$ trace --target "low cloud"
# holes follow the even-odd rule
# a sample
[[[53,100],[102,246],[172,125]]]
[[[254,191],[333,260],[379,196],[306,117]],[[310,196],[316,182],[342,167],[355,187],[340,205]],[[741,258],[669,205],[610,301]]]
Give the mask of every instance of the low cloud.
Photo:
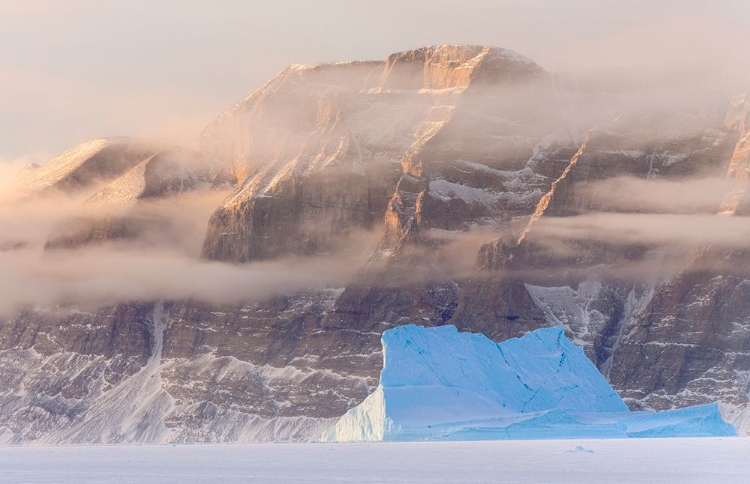
[[[114,245],[88,247],[84,250],[58,250],[47,252],[24,248],[0,253],[0,314],[9,315],[25,306],[47,306],[73,304],[77,307],[97,307],[130,300],[181,299],[195,299],[216,304],[228,304],[263,300],[276,295],[300,291],[345,286],[370,255],[377,238],[372,233],[357,234],[357,247],[327,255],[262,262],[240,265],[205,261],[163,248],[148,249]]]
[[[737,187],[737,181],[718,176],[712,177],[679,180],[649,179],[630,177],[616,177],[594,182],[577,188],[580,197],[599,209],[622,212],[633,212],[667,214],[716,214],[727,195]]]
[[[223,191],[192,193],[153,200],[141,200],[125,206],[90,205],[83,199],[59,195],[42,198],[19,200],[11,184],[7,183],[0,193],[0,269],[0,316],[10,316],[23,307],[67,305],[78,307],[100,307],[125,301],[192,298],[215,304],[224,304],[263,300],[271,296],[299,291],[344,286],[369,258],[381,237],[380,233],[365,231],[349,233],[348,242],[336,247],[331,253],[303,258],[291,257],[279,260],[240,265],[200,260],[200,253],[208,219],[228,193]],[[146,229],[129,238],[102,239],[67,246],[76,248],[44,250],[45,243],[63,235],[84,237],[96,223],[108,223],[115,219],[144,222]],[[9,175],[23,164],[2,166]]]
[[[705,214],[609,213],[598,212],[578,216],[566,217],[543,217],[532,232],[534,241],[591,241],[611,244],[615,246],[638,245],[668,249],[711,246],[733,249],[745,249],[750,238],[750,217],[727,217]]]

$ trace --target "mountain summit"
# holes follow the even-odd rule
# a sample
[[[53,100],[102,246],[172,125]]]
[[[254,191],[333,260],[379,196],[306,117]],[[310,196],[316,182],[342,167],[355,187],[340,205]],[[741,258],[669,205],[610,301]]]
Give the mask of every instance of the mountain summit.
[[[227,111],[202,133],[203,147],[217,157],[233,160],[240,186],[212,216],[202,255],[208,259],[241,262],[298,254],[312,254],[323,251],[352,230],[369,228],[381,221],[386,207],[405,171],[401,164],[415,164],[420,152],[450,136],[451,131],[468,130],[466,142],[495,145],[481,146],[485,158],[504,151],[530,148],[531,139],[519,139],[526,126],[511,126],[478,103],[503,104],[520,89],[548,89],[546,72],[531,61],[506,49],[475,46],[436,46],[394,54],[382,62],[350,62],[312,67],[297,65],[289,67],[256,92]],[[506,137],[506,144],[481,138],[483,131]]]

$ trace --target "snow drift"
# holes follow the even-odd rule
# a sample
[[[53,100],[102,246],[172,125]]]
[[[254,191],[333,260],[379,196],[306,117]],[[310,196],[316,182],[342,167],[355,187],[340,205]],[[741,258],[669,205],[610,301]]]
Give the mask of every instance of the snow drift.
[[[736,435],[736,429],[720,417],[717,403],[661,412],[631,412],[583,351],[564,336],[562,327],[544,328],[501,343],[495,343],[481,334],[461,333],[453,326],[430,328],[408,325],[386,331],[383,335],[384,363],[379,388],[361,404],[348,412],[321,437],[324,441],[490,440],[494,439],[668,437],[725,436]]]

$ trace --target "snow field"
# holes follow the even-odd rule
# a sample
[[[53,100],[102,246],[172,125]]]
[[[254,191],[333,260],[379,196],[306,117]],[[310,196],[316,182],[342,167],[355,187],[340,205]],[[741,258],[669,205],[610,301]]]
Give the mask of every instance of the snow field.
[[[338,482],[379,483],[534,483],[545,482],[568,483],[695,483],[718,482],[723,484],[746,483],[750,474],[750,438],[729,438],[677,439],[571,440],[333,444],[273,444],[239,445],[10,447],[0,448],[0,483],[57,484],[116,484],[137,482],[141,484],[254,483],[334,483]]]

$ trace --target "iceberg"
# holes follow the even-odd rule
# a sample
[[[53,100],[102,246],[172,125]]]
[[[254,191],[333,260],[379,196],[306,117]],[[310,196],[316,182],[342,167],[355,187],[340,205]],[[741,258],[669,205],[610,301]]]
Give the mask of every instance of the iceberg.
[[[407,325],[387,330],[382,336],[384,363],[378,388],[359,405],[351,409],[321,436],[321,440],[329,442],[380,441],[527,439],[733,436],[737,430],[721,418],[717,403],[660,412],[631,412],[621,398],[580,348],[566,338],[562,327],[543,328],[497,344],[481,334],[459,332],[455,326],[427,327]]]

